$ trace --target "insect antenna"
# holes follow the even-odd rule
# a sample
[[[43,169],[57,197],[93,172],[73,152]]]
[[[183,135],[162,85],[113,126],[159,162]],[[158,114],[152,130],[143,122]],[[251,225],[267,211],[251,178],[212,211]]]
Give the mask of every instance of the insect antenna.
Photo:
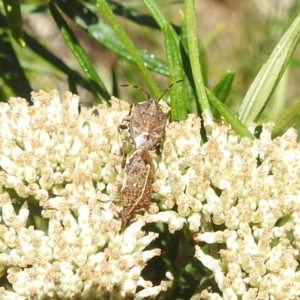
[[[170,85],[169,86],[163,93],[159,98],[157,101],[161,100],[165,94],[169,91],[171,87],[180,82],[184,81],[184,79],[179,79],[181,80],[178,80],[174,82]]]
[[[133,85],[129,84],[123,84],[119,86],[124,87],[126,87],[135,88],[140,90],[146,94],[147,95],[147,99],[148,101],[151,97],[149,93],[144,89],[138,86]]]

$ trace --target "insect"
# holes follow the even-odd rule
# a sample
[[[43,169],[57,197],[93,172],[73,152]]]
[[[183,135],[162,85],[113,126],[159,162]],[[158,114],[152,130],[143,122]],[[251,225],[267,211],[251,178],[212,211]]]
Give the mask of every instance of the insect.
[[[144,92],[148,96],[147,101],[140,103],[136,103],[132,104],[131,108],[130,113],[123,121],[127,121],[129,123],[128,125],[122,124],[118,127],[125,130],[128,126],[131,141],[136,149],[156,150],[158,153],[161,140],[164,138],[165,132],[165,128],[169,118],[169,114],[163,111],[159,101],[166,93],[172,86],[179,82],[183,81],[183,79],[177,81],[173,83],[166,89],[158,100],[152,99],[149,93],[145,90],[137,86],[131,85],[120,85],[130,87],[136,88]]]
[[[155,169],[152,160],[151,154],[149,150],[145,149],[138,149],[130,156],[128,161],[125,167],[125,173],[122,185],[121,192],[123,195],[123,210],[121,214],[122,220],[125,221],[129,220],[137,210],[144,208],[144,209],[148,209],[150,206],[152,190],[153,190],[152,185],[154,181],[155,177]]]

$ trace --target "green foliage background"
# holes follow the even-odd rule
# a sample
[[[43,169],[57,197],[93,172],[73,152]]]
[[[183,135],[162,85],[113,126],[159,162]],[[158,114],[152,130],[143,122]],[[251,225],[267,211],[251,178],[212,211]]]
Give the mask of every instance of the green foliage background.
[[[207,108],[215,118],[224,117],[240,135],[255,138],[245,125],[249,121],[260,123],[266,121],[277,122],[272,135],[281,134],[286,127],[292,124],[298,127],[300,62],[297,47],[300,37],[299,1],[274,1],[269,5],[261,1],[189,1],[114,1],[97,0],[83,1],[71,0],[31,1],[3,0],[0,11],[0,98],[4,103],[10,96],[23,97],[30,101],[30,91],[42,89],[46,91],[57,89],[61,92],[69,90],[80,95],[82,105],[89,106],[110,99],[110,94],[130,101],[145,101],[145,95],[137,90],[119,88],[120,84],[133,84],[147,89],[157,99],[170,84],[184,78],[184,83],[175,84],[170,91],[171,117],[173,121],[184,120],[189,112],[199,114]],[[163,225],[153,225],[149,230],[160,232],[160,237],[152,246],[162,248],[162,256],[151,262],[144,272],[145,279],[156,281],[163,280],[166,270],[171,270],[175,278],[173,288],[168,292],[170,299],[190,299],[203,278],[207,275],[198,261],[193,258],[193,253],[185,253],[193,239],[186,228],[172,236]]]

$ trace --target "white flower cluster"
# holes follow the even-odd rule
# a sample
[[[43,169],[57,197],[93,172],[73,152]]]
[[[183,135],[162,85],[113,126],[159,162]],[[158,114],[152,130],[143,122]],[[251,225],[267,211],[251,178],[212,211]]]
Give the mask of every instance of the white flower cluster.
[[[177,212],[160,212],[154,216],[150,216],[151,220],[163,220],[168,223],[171,232],[179,229],[187,222],[196,242],[195,255],[212,274],[220,292],[213,293],[204,288],[198,295],[200,299],[241,299],[245,300],[260,299],[299,299],[300,293],[299,249],[300,243],[300,147],[295,129],[289,129],[283,136],[272,140],[270,135],[274,124],[264,124],[259,139],[240,138],[228,125],[214,122],[208,113],[203,113],[203,119],[208,141],[201,145],[200,133],[200,119],[192,115],[184,122],[170,124],[167,129],[162,158],[158,165],[159,170],[155,187],[155,197],[161,210],[169,210],[175,208]],[[200,246],[211,244],[210,253],[205,253]],[[250,124],[250,129],[254,130],[256,124]]]
[[[153,158],[156,175],[151,206],[144,216],[138,214],[127,224],[122,224],[119,217],[123,205],[118,185],[122,179],[120,146],[123,142],[117,128],[129,111],[129,105],[114,98],[110,101],[111,107],[101,104],[91,110],[83,109],[78,113],[78,97],[67,92],[63,101],[57,92],[48,93],[41,92],[32,94],[34,105],[30,107],[23,99],[11,99],[8,104],[0,104],[0,280],[6,278],[9,287],[0,287],[0,299],[153,299],[171,283],[162,282],[155,286],[140,275],[150,258],[161,255],[160,249],[144,250],[158,235],[152,232],[146,233],[141,229],[147,222],[166,222],[171,233],[181,229],[186,224],[193,235],[195,256],[212,275],[199,283],[194,295],[194,299],[300,299],[300,276],[298,264],[300,257],[300,148],[295,130],[290,128],[283,136],[272,140],[271,136],[272,124],[264,124],[259,138],[252,141],[247,138],[241,138],[224,122],[219,123],[212,120],[208,113],[202,114],[207,141],[203,141],[200,134],[201,119],[191,114],[186,121],[167,125],[162,155]],[[255,124],[250,124],[248,128],[254,132]],[[172,281],[173,276],[169,271],[167,277]],[[123,138],[127,139],[125,130]]]
[[[128,114],[129,104],[112,99],[110,109],[105,103],[91,110],[83,109],[78,113],[79,98],[71,93],[65,93],[65,99],[61,100],[56,90],[49,94],[42,92],[32,94],[34,105],[29,107],[24,99],[10,99],[8,104],[0,103],[0,205],[1,209],[0,222],[0,277],[6,277],[13,291],[0,287],[0,299],[138,299],[154,297],[165,288],[164,282],[157,286],[141,278],[141,272],[149,259],[160,254],[160,249],[144,250],[158,235],[154,233],[145,233],[140,229],[146,224],[141,218],[123,230],[118,214],[121,208],[116,186],[118,174],[115,166],[121,162],[118,130],[116,125]]]

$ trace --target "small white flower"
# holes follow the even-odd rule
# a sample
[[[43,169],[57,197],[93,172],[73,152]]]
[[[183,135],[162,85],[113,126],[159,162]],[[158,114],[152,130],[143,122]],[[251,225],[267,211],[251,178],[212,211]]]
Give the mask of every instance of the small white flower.
[[[129,112],[129,105],[115,98],[111,98],[111,107],[101,104],[91,110],[83,108],[78,112],[79,97],[68,92],[62,100],[57,90],[48,94],[41,91],[32,94],[33,106],[20,99],[11,99],[8,104],[0,103],[0,171],[0,277],[7,276],[11,291],[0,288],[0,299],[10,299],[75,298],[90,299],[110,297],[142,299],[148,297],[154,298],[162,291],[166,291],[171,283],[162,282],[155,286],[141,276],[142,272],[149,260],[164,253],[150,245],[160,234],[142,231],[148,223],[166,223],[171,234],[183,229],[192,232],[195,243],[195,257],[214,275],[205,284],[218,286],[219,293],[203,289],[193,296],[208,299],[296,299],[300,294],[298,263],[300,242],[300,148],[295,130],[290,128],[284,135],[273,140],[271,135],[274,124],[263,124],[261,136],[254,140],[239,137],[223,119],[220,123],[214,121],[206,110],[202,116],[208,140],[202,142],[200,133],[201,119],[191,114],[186,121],[169,123],[166,127],[166,134],[162,144],[163,153],[152,158],[155,169],[152,200],[149,211],[142,216],[137,213],[126,223],[121,222],[119,215],[123,207],[122,196],[118,188],[118,181],[122,181],[124,174],[121,164],[121,147],[125,154],[132,151],[128,132],[118,133],[118,126]],[[249,124],[249,129],[254,132],[256,124]],[[194,246],[187,242],[187,249]],[[169,106],[161,102],[167,111]],[[143,140],[145,135],[137,138]]]

